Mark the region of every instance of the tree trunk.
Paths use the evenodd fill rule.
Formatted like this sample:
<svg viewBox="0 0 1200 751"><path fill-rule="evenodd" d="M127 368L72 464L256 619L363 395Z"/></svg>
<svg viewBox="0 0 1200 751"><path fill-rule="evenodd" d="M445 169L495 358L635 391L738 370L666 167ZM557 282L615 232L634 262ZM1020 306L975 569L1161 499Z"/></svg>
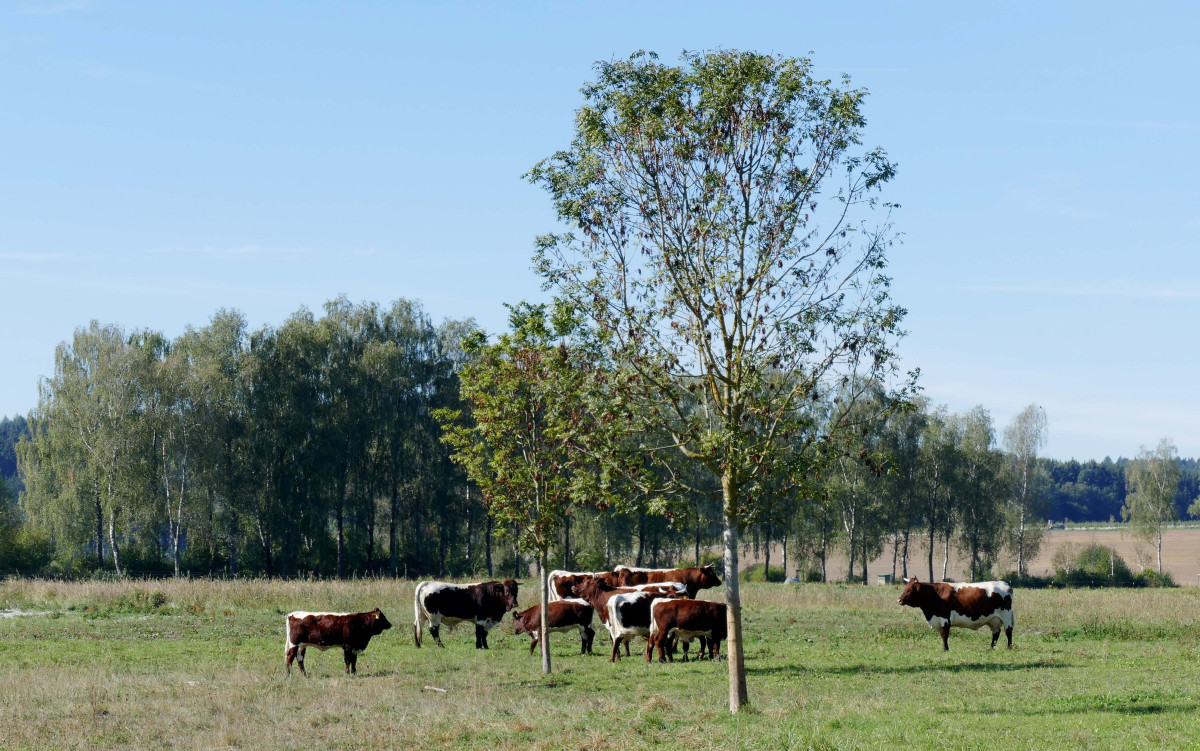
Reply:
<svg viewBox="0 0 1200 751"><path fill-rule="evenodd" d="M96 541L97 565L102 569L104 565L104 551L103 510L98 488L98 484L95 489L96 535Z"/></svg>
<svg viewBox="0 0 1200 751"><path fill-rule="evenodd" d="M766 539L765 544L764 567L763 580L765 582L769 582L769 571L771 556L770 526L765 524L765 535Z"/></svg>
<svg viewBox="0 0 1200 751"><path fill-rule="evenodd" d="M227 530L227 542L229 553L229 574L232 578L237 575L237 537L236 533L238 524L237 523L238 518L235 511L230 517L230 523Z"/></svg>
<svg viewBox="0 0 1200 751"><path fill-rule="evenodd" d="M1157 552L1158 572L1160 576L1163 574L1162 551L1162 529L1160 525L1157 536Z"/></svg>
<svg viewBox="0 0 1200 751"><path fill-rule="evenodd" d="M782 537L782 563L783 577L786 581L788 577L788 536L786 530Z"/></svg>
<svg viewBox="0 0 1200 751"><path fill-rule="evenodd" d="M928 555L929 577L930 582L936 582L934 570L934 550L936 542L936 529L934 524L931 519L929 526L929 542Z"/></svg>
<svg viewBox="0 0 1200 751"><path fill-rule="evenodd" d="M563 569L568 571L571 570L570 561L570 551L571 547L570 540L570 517L566 516L564 519L564 541L563 564Z"/></svg>
<svg viewBox="0 0 1200 751"><path fill-rule="evenodd" d="M699 567L701 564L701 555L700 551L701 535L701 518L700 509L697 507L694 541L695 567Z"/></svg>
<svg viewBox="0 0 1200 751"><path fill-rule="evenodd" d="M539 553L538 561L540 612L539 634L542 668L544 674L551 674L550 638L548 616L549 592L547 578L548 570L548 548L543 548Z"/></svg>
<svg viewBox="0 0 1200 751"><path fill-rule="evenodd" d="M493 521L489 512L486 519L485 542L485 550L486 566L489 579L494 577L493 565L492 548Z"/></svg>
<svg viewBox="0 0 1200 751"><path fill-rule="evenodd" d="M115 509L110 508L109 515L108 531L109 545L111 551L115 569L115 573L120 578L123 574L119 558L119 551L115 535Z"/></svg>
<svg viewBox="0 0 1200 751"><path fill-rule="evenodd" d="M721 496L725 504L725 602L728 621L728 662L730 666L730 711L735 714L750 702L750 694L746 687L746 675L745 656L742 650L742 595L738 580L738 521L737 517L738 501L732 478L727 470L721 477Z"/></svg>
<svg viewBox="0 0 1200 751"><path fill-rule="evenodd" d="M645 522L646 516L644 512L639 515L638 536L638 544L635 565L637 567L642 567L643 563L645 540Z"/></svg>
<svg viewBox="0 0 1200 751"><path fill-rule="evenodd" d="M1019 523L1017 539L1017 568L1018 580L1024 577L1025 572L1024 567L1024 548L1025 526L1025 515L1023 509L1019 509Z"/></svg>
<svg viewBox="0 0 1200 751"><path fill-rule="evenodd" d="M722 478L724 509L724 529L723 533L724 551L724 571L726 584L728 665L729 675L729 702L731 713L737 713L744 706L749 703L743 652L740 592L738 576L739 572L738 530L736 516L737 502L731 477L726 472Z"/></svg>
<svg viewBox="0 0 1200 751"><path fill-rule="evenodd" d="M906 528L904 535L904 553L901 560L902 572L903 577L906 581L909 578L907 565L909 554L910 530Z"/></svg>
<svg viewBox="0 0 1200 751"><path fill-rule="evenodd" d="M336 509L336 528L337 532L336 551L337 560L336 567L337 579L344 579L346 574L344 534L344 518L345 496L347 485L344 478L340 485L338 499Z"/></svg>
<svg viewBox="0 0 1200 751"><path fill-rule="evenodd" d="M948 571L948 565L950 545L949 527L947 527L947 533L944 540L944 555L943 560L942 581L945 581Z"/></svg>

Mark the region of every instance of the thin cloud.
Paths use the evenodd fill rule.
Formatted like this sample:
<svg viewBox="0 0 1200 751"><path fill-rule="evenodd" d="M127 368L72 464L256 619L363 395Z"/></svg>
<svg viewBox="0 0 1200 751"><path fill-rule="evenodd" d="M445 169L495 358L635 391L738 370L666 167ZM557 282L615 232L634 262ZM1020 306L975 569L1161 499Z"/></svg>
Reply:
<svg viewBox="0 0 1200 751"><path fill-rule="evenodd" d="M28 5L22 8L20 12L25 15L36 16L52 16L82 10L89 8L91 4L90 0L67 0L62 2L47 4Z"/></svg>
<svg viewBox="0 0 1200 751"><path fill-rule="evenodd" d="M309 250L302 248L276 248L253 245L230 247L176 248L166 248L150 251L155 254L166 255L182 255L212 258L233 259L247 259L258 258L276 260L298 259L308 257L312 255Z"/></svg>
<svg viewBox="0 0 1200 751"><path fill-rule="evenodd" d="M1191 300L1200 299L1200 284L1189 282L1174 283L1142 282L1123 280L1060 282L1043 282L1008 284L973 285L962 287L960 291L1018 294L1033 294L1074 297L1096 297L1153 300Z"/></svg>
<svg viewBox="0 0 1200 751"><path fill-rule="evenodd" d="M18 251L0 251L0 261L22 261L43 262L65 260L75 258L74 254L58 252Z"/></svg>
<svg viewBox="0 0 1200 751"><path fill-rule="evenodd" d="M1027 124L1044 125L1078 128L1092 128L1155 131L1200 131L1200 122L1184 120L1122 119L1087 118L1042 118L1025 116L1013 118L1013 121Z"/></svg>

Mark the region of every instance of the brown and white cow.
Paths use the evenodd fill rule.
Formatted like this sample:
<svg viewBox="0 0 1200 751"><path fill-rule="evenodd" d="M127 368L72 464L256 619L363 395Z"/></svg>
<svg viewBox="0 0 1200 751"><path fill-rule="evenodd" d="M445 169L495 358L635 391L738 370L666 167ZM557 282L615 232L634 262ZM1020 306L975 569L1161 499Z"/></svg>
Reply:
<svg viewBox="0 0 1200 751"><path fill-rule="evenodd" d="M1002 581L970 583L923 583L915 578L909 580L898 601L901 605L919 608L932 629L940 630L944 650L948 650L948 635L952 627L976 629L988 624L992 632L991 648L995 646L1002 627L1007 637L1008 648L1012 649L1012 633L1014 624L1012 590L1008 584Z"/></svg>
<svg viewBox="0 0 1200 751"><path fill-rule="evenodd" d="M548 603L548 632L559 633L577 629L581 631L581 654L591 654L595 632L592 626L594 608L583 599L571 598ZM529 634L531 638L530 654L532 655L540 640L541 618L541 605L536 605L524 611L513 615L515 635Z"/></svg>
<svg viewBox="0 0 1200 751"><path fill-rule="evenodd" d="M578 584L591 579L599 579L608 585L614 587L620 585L617 576L612 572L573 572L562 570L553 570L547 576L548 590L549 588L548 600L552 602L573 597L573 587Z"/></svg>
<svg viewBox="0 0 1200 751"><path fill-rule="evenodd" d="M717 659L720 651L720 642L727 638L727 606L723 603L678 599L660 599L652 603L650 613L651 621L646 650L646 662L652 661L652 650L657 646L659 662L663 662L665 657L673 662L672 640L677 640L685 644L684 661L687 661L686 645L694 638L701 638L707 641L710 659ZM704 656L703 643L699 658Z"/></svg>
<svg viewBox="0 0 1200 751"><path fill-rule="evenodd" d="M289 676L293 659L298 662L301 673L306 675L305 666L306 647L314 647L322 651L334 647L343 647L346 674L356 673L357 656L365 650L371 638L392 626L378 608L373 611L361 613L339 613L294 611L285 615L286 635L285 650L286 670Z"/></svg>
<svg viewBox="0 0 1200 751"><path fill-rule="evenodd" d="M502 582L496 581L472 584L459 584L424 580L417 585L414 596L414 637L417 648L421 646L423 624L428 623L431 636L440 647L444 647L440 635L440 627L443 622L452 628L459 623L468 621L475 622L476 649L488 649L487 633L503 620L504 615L517 607L518 595L518 585L515 580L509 579Z"/></svg>
<svg viewBox="0 0 1200 751"><path fill-rule="evenodd" d="M628 642L635 636L649 638L651 625L651 606L657 601L664 598L680 598L684 595L676 591L651 588L632 592L620 593L607 600L608 617L606 624L613 641L610 662L615 662L619 657L619 649L621 642L625 644L627 657L629 653Z"/></svg>
<svg viewBox="0 0 1200 751"><path fill-rule="evenodd" d="M685 586L688 597L694 599L699 590L718 586L722 583L713 566L711 564L699 567L672 569L652 569L617 566L614 571L621 586L628 586L666 582L679 582Z"/></svg>
<svg viewBox="0 0 1200 751"><path fill-rule="evenodd" d="M674 582L640 585L636 587L613 587L601 580L593 578L582 582L573 588L573 593L591 604L614 640L614 655L618 645L611 621L609 601L617 596L626 594L649 593L659 596L682 596L683 592L679 584ZM626 656L630 655L628 639L621 639L625 642Z"/></svg>

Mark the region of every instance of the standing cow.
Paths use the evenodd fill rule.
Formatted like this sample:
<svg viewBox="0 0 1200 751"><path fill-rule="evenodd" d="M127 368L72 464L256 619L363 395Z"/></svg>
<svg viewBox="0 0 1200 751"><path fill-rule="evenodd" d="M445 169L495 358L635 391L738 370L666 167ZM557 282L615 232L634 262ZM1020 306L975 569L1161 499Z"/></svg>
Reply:
<svg viewBox="0 0 1200 751"><path fill-rule="evenodd" d="M290 675L293 659L298 662L301 673L305 675L305 653L307 647L314 647L322 651L334 647L342 647L344 651L345 670L347 674L356 673L357 656L365 650L371 638L392 626L378 608L373 611L362 613L338 613L294 611L285 615L286 631L285 654L286 672Z"/></svg>
<svg viewBox="0 0 1200 751"><path fill-rule="evenodd" d="M684 585L688 597L694 599L700 589L712 588L722 585L713 565L709 564L705 566L674 569L658 569L636 568L622 565L615 568L613 573L617 576L619 585L625 587L646 584L669 582L676 582Z"/></svg>
<svg viewBox="0 0 1200 751"><path fill-rule="evenodd" d="M948 638L951 627L977 629L987 624L992 632L991 648L995 646L1002 627L1007 637L1008 648L1012 649L1012 634L1014 622L1011 586L1002 581L967 583L922 583L915 577L909 580L898 601L901 605L919 608L932 629L940 630L944 650L948 650Z"/></svg>
<svg viewBox="0 0 1200 751"><path fill-rule="evenodd" d="M592 625L594 608L583 599L573 598L554 601L548 604L548 633L558 633L578 629L581 633L581 654L591 654L595 632ZM541 605L536 605L524 611L513 614L514 634L529 634L531 638L530 654L532 655L541 638Z"/></svg>
<svg viewBox="0 0 1200 751"><path fill-rule="evenodd" d="M679 599L660 599L652 603L650 614L651 621L646 650L646 660L651 663L653 649L657 647L659 662L674 661L672 641L677 640L684 645L684 662L688 659L687 646L693 638L699 638L707 640L709 659L717 660L720 650L720 642L727 638L727 607L725 603ZM699 657L704 658L705 649L702 643Z"/></svg>
<svg viewBox="0 0 1200 751"><path fill-rule="evenodd" d="M515 580L509 579L502 582L496 581L474 584L457 584L433 581L421 581L416 588L414 598L415 619L414 624L414 637L416 646L421 647L423 625L428 623L431 636L440 647L444 647L440 635L440 627L443 622L452 628L459 623L469 621L475 622L476 649L488 649L487 638L488 632L503 620L504 615L517 607L518 595L518 585Z"/></svg>

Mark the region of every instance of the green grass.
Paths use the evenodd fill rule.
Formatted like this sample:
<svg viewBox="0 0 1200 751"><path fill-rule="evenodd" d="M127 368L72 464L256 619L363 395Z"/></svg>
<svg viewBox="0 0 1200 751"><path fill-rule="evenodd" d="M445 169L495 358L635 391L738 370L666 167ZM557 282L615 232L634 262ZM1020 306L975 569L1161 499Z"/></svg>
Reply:
<svg viewBox="0 0 1200 751"><path fill-rule="evenodd" d="M445 635L446 649L412 646L410 582L92 582L73 584L12 580L0 584L0 607L47 613L0 620L0 748L432 748L543 749L678 748L717 749L1038 748L1176 748L1200 745L1200 590L1018 590L1015 650L988 650L989 632L953 631L948 654L917 612L896 605L897 588L836 585L743 585L751 711L728 715L726 663L647 664L637 658L610 665L599 633L596 656L580 657L574 635L554 636L555 673L547 678L508 624L492 633L490 652L475 652L471 629L461 627ZM283 613L293 609L365 610L381 606L395 627L372 641L353 678L343 676L340 651L308 651L309 678L283 675ZM522 593L522 605L534 600L531 586Z"/></svg>

